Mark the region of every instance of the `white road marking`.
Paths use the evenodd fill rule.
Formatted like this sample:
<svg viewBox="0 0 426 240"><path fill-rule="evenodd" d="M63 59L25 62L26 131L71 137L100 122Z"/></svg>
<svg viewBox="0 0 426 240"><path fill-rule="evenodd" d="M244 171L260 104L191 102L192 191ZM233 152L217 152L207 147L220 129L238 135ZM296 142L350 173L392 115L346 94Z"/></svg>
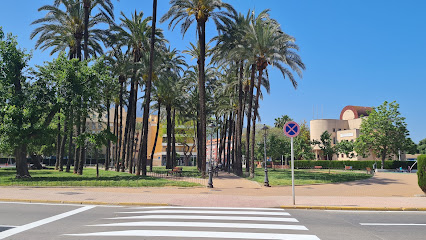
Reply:
<svg viewBox="0 0 426 240"><path fill-rule="evenodd" d="M129 208L132 209L211 209L222 210L220 209L227 210L245 210L250 211L248 210L267 211L283 211L283 209L279 208L247 208L221 207L190 207L170 206L153 206L151 207L139 207Z"/></svg>
<svg viewBox="0 0 426 240"><path fill-rule="evenodd" d="M360 223L360 225L371 226L426 226L426 224L422 224L406 223Z"/></svg>
<svg viewBox="0 0 426 240"><path fill-rule="evenodd" d="M0 227L9 228L14 228L18 226L16 226L4 225L0 225Z"/></svg>
<svg viewBox="0 0 426 240"><path fill-rule="evenodd" d="M198 238L218 238L251 239L263 239L296 240L320 240L317 236L313 235L295 234L285 234L263 233L257 233L235 232L219 232L197 231L177 231L155 230L131 230L127 231L123 231L101 232L94 233L76 234L64 234L71 236L83 236L87 237L94 236L113 236L120 237L124 236L143 237L176 237L191 238L189 237Z"/></svg>
<svg viewBox="0 0 426 240"><path fill-rule="evenodd" d="M336 213L370 213L399 213L416 214L425 214L425 212L423 211L377 211L359 210L321 210L324 211ZM311 211L310 209L309 211Z"/></svg>
<svg viewBox="0 0 426 240"><path fill-rule="evenodd" d="M45 224L62 219L72 215L74 215L85 211L97 207L95 206L86 206L67 212L54 216L34 222L24 225L11 229L1 232L0 233L0 239L3 239L16 234L33 228L38 227Z"/></svg>
<svg viewBox="0 0 426 240"><path fill-rule="evenodd" d="M228 223L206 222L128 222L124 223L101 224L93 225L86 225L89 226L116 227L135 227L144 226L167 227L195 227L218 228L237 228L258 229L271 229L294 230L309 230L305 226L299 225L289 225L267 224L258 224L236 223Z"/></svg>
<svg viewBox="0 0 426 240"><path fill-rule="evenodd" d="M236 221L240 220L253 221L268 221L289 222L298 222L298 220L294 218L264 217L247 217L225 216L213 216L181 215L144 215L142 216L129 216L125 217L105 218L108 219L188 219L209 220L229 220Z"/></svg>
<svg viewBox="0 0 426 240"><path fill-rule="evenodd" d="M130 213L141 214L145 213L150 214L165 213L172 214L176 213L185 214L208 214L229 215L259 215L280 216L289 216L290 214L286 212L268 212L240 211L209 211L189 210L150 210L148 211L124 212L117 212L120 213Z"/></svg>

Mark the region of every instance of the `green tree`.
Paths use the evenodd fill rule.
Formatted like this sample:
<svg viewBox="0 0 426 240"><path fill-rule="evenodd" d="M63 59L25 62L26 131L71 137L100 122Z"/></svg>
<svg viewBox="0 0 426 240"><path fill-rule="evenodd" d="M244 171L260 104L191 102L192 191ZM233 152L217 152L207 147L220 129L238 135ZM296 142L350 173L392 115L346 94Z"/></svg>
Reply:
<svg viewBox="0 0 426 240"><path fill-rule="evenodd" d="M50 95L46 95L43 93L50 93L49 85L44 82L36 80L31 82L24 76L24 72L27 67L30 56L25 51L18 48L18 44L16 38L9 33L5 40L3 32L0 26L0 129L0 151L15 155L16 165L16 177L21 178L30 177L27 165L27 156L28 146L39 137L44 135L57 110L54 100Z"/></svg>
<svg viewBox="0 0 426 240"><path fill-rule="evenodd" d="M419 141L418 146L417 144L417 149L420 154L426 154L426 138L424 139Z"/></svg>
<svg viewBox="0 0 426 240"><path fill-rule="evenodd" d="M284 115L278 118L275 118L275 124L274 122L275 127L280 128L282 129L287 122L292 121L293 121L288 115Z"/></svg>
<svg viewBox="0 0 426 240"><path fill-rule="evenodd" d="M382 170L384 167L384 161L391 156L398 154L398 150L402 152L408 150L407 137L409 134L405 120L401 115L399 111L399 105L395 101L390 103L386 101L383 104L373 109L367 118L362 121L360 130L361 134L355 144L355 150L357 153L365 156L370 151L382 160Z"/></svg>
<svg viewBox="0 0 426 240"><path fill-rule="evenodd" d="M343 140L339 142L335 145L335 150L336 154L342 153L349 157L350 158L352 158L356 155L353 153L354 149L354 142L352 142L347 140Z"/></svg>

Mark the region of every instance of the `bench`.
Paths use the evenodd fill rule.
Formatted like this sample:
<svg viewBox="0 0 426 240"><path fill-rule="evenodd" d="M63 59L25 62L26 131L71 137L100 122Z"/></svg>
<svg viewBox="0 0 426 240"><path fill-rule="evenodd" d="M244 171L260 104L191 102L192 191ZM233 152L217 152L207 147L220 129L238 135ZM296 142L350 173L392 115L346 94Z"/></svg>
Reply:
<svg viewBox="0 0 426 240"><path fill-rule="evenodd" d="M168 171L167 176L170 174L173 175L178 175L179 173L179 176L182 176L182 167L174 167L173 169Z"/></svg>
<svg viewBox="0 0 426 240"><path fill-rule="evenodd" d="M352 166L346 166L345 164L345 170L352 170Z"/></svg>
<svg viewBox="0 0 426 240"><path fill-rule="evenodd" d="M366 167L367 174L373 174L373 172L371 168L370 167Z"/></svg>
<svg viewBox="0 0 426 240"><path fill-rule="evenodd" d="M322 166L314 166L314 169L322 169Z"/></svg>

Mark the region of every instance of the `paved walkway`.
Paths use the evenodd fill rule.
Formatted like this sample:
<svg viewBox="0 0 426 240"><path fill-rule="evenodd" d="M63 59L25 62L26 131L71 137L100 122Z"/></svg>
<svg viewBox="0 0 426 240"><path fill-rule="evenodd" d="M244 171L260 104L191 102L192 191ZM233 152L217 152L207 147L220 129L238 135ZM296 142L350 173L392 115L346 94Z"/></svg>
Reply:
<svg viewBox="0 0 426 240"><path fill-rule="evenodd" d="M293 206L291 186L267 188L256 182L240 178L231 174L220 172L218 177L214 177L214 188L199 187L193 188L172 187L128 188L92 188L74 187L64 188L0 187L0 200L21 200L47 202L45 201L62 202L116 204L162 204L186 206L257 207L266 207ZM345 183L296 186L296 207L307 208L331 207L338 208L392 208L414 208L420 210L426 210L426 197L419 197L424 194L417 185L417 175L405 173L379 173L369 179Z"/></svg>

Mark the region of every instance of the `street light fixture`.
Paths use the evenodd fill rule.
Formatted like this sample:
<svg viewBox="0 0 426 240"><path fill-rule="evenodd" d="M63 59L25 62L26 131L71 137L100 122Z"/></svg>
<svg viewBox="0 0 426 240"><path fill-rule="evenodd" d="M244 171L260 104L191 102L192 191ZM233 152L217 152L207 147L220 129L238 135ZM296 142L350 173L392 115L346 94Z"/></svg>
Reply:
<svg viewBox="0 0 426 240"><path fill-rule="evenodd" d="M213 135L213 131L216 126L212 123L210 125L209 123L209 128L211 128L211 130L210 137L211 135L210 144L210 152L209 167L208 174L209 172L208 188L213 188L213 172L212 155L212 145Z"/></svg>
<svg viewBox="0 0 426 240"><path fill-rule="evenodd" d="M270 187L268 177L267 163L266 150L266 142L267 130L269 129L264 123L264 127L262 129L264 132L264 173L265 171L264 186L266 187Z"/></svg>

